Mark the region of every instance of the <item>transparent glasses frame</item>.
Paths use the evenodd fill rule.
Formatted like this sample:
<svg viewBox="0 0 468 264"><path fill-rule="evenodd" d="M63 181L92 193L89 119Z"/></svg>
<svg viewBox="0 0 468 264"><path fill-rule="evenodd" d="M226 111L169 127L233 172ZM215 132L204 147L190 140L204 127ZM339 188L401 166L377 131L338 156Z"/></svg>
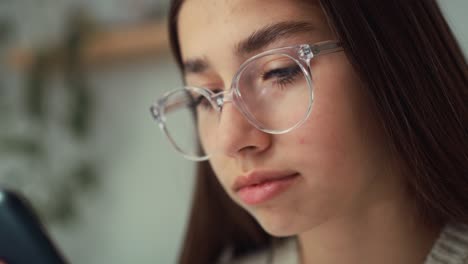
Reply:
<svg viewBox="0 0 468 264"><path fill-rule="evenodd" d="M167 92L150 107L150 111L152 116L175 150L187 159L194 161L204 161L209 159L209 155L201 157L197 157L186 154L177 144L168 131L165 124L166 120L166 113L172 109L177 109L178 104L168 105L168 99L174 94L183 91L190 91L198 93L207 98L215 110L220 114L225 103L231 101L249 122L253 126L263 132L271 134L284 134L302 125L307 119L311 112L313 100L313 91L310 65L310 61L317 56L342 51L343 49L338 41L329 40L312 44L304 44L273 49L258 54L250 58L243 63L233 78L230 89L216 93L206 88L187 86L181 89L178 89ZM263 127L248 110L242 100L242 96L239 90L238 84L243 72L251 62L263 57L276 54L282 55L290 58L298 64L306 79L309 90L309 103L306 113L303 118L290 128L282 130L274 130Z"/></svg>

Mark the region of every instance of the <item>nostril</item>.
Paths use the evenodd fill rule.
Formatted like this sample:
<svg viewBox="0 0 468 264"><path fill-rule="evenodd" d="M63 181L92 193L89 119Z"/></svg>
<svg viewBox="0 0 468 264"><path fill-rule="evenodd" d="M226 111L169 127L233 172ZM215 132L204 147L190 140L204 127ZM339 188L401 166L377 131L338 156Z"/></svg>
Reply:
<svg viewBox="0 0 468 264"><path fill-rule="evenodd" d="M250 146L245 146L239 149L239 152L254 152L256 151L258 147L252 145Z"/></svg>

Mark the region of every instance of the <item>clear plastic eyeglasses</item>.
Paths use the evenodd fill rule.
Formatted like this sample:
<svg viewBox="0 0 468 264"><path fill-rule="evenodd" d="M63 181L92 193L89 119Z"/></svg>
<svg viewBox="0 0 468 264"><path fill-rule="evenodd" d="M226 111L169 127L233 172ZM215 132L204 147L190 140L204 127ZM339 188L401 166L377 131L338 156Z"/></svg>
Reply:
<svg viewBox="0 0 468 264"><path fill-rule="evenodd" d="M343 50L339 42L335 41L325 41L314 44L306 44L279 48L263 52L252 57L243 63L234 77L230 89L223 91L189 86L168 92L153 104L150 109L152 115L175 149L186 158L195 161L205 161L216 151L216 138L218 134L217 128L224 104L231 101L235 106L254 127L266 133L275 134L284 134L302 125L307 119L310 114L314 97L313 93L314 87L311 76L314 72L310 65L311 59L318 56Z"/></svg>

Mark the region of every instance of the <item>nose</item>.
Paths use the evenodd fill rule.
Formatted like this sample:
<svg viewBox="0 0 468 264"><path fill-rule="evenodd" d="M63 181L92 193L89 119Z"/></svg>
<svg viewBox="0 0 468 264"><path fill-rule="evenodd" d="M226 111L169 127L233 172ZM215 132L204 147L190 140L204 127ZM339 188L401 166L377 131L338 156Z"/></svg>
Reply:
<svg viewBox="0 0 468 264"><path fill-rule="evenodd" d="M268 149L271 144L271 139L272 135L259 130L253 126L233 103L234 102L225 103L221 112L221 113L217 131L218 145L220 152L231 157L238 157L258 154Z"/></svg>

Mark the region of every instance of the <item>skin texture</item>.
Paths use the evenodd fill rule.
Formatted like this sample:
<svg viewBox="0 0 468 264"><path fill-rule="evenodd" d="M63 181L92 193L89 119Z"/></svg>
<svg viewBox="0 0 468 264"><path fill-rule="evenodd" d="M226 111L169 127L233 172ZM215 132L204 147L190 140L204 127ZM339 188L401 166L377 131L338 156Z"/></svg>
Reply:
<svg viewBox="0 0 468 264"><path fill-rule="evenodd" d="M311 62L315 99L311 115L301 127L284 135L270 135L255 129L230 102L224 106L216 136L202 142L206 148L216 146L218 151L211 157L210 162L221 184L231 198L252 214L266 231L275 236L298 235L302 251L301 258L303 263L410 263L421 263L433 242L437 230L422 225L416 216L414 207L405 191L405 182L397 161L388 149L382 132L372 115L373 110L362 88L362 84L342 51L318 57ZM183 62L200 58L210 66L200 73L186 73L185 78L188 85L211 88L229 89L232 79L241 63L256 53L274 48L336 39L318 5L296 1L270 0L266 1L238 0L188 0L183 4L178 21L179 38ZM232 188L237 177L259 169L268 169L297 172L300 176L286 191L266 202L251 207L242 203ZM235 51L238 43L256 31L266 26L285 21L304 22L312 23L314 29L280 39L257 51L239 56Z"/></svg>

